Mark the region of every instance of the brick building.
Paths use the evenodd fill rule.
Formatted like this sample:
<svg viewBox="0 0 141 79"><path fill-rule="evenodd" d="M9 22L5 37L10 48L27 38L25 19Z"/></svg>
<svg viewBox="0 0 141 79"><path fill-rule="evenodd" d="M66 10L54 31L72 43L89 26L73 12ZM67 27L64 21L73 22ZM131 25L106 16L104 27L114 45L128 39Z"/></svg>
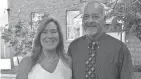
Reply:
<svg viewBox="0 0 141 79"><path fill-rule="evenodd" d="M31 27L30 22L31 24L31 13L34 12L41 12L50 14L58 19L61 24L61 26L63 33L65 43L65 47L66 51L69 44L71 43L67 41L66 40L66 11L69 10L78 10L89 0L9 0L8 2L8 6L10 10L9 13L9 22L11 25L16 23L18 20L22 20L22 21L26 22L27 26L27 27ZM130 35L126 35L125 37L126 41L125 42L130 51L134 62L138 63L140 63L135 61L140 61L141 63L141 43L137 38ZM105 1L105 2L109 0L102 0L100 1Z"/></svg>
<svg viewBox="0 0 141 79"><path fill-rule="evenodd" d="M61 28L63 32L65 48L67 51L68 46L70 43L71 42L66 40L67 36L66 34L67 30L66 25L67 27L66 20L67 22L66 15L66 11L69 10L78 10L89 0L8 0L8 9L9 7L8 16L8 21L10 25L14 25L15 24L20 20L24 21L27 27L31 27L30 22L31 24L31 13L34 12L41 12L50 14L58 19L61 24ZM125 35L125 42L131 53L132 57L133 63L137 65L137 64L141 64L141 44L140 40L133 36L129 35ZM17 68L15 67L14 67L10 70L12 71L4 71L1 73L6 74L14 74L17 72ZM5 49L8 56L6 56L12 58L13 56L14 51L13 51L10 49L7 48ZM0 39L1 45L2 50L3 48L3 41L2 43ZM100 0L103 1L109 1L107 0ZM9 75L8 76L9 78Z"/></svg>

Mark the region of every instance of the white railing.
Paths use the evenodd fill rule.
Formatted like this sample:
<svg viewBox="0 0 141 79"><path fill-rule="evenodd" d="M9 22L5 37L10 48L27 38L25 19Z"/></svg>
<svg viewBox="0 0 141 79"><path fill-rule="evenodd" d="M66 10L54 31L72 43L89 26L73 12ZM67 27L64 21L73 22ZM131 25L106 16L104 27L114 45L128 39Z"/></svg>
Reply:
<svg viewBox="0 0 141 79"><path fill-rule="evenodd" d="M1 74L0 77L0 79L15 79L16 78L16 74Z"/></svg>

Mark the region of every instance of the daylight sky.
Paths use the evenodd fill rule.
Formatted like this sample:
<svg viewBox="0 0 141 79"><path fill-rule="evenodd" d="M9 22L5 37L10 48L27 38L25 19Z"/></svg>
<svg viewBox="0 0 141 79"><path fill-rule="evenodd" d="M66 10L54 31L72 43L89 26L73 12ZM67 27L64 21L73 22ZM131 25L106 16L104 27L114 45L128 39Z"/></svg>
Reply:
<svg viewBox="0 0 141 79"><path fill-rule="evenodd" d="M8 5L7 0L1 0L0 3L0 26L2 26L6 24L7 24L8 20L8 17L6 9L8 8Z"/></svg>

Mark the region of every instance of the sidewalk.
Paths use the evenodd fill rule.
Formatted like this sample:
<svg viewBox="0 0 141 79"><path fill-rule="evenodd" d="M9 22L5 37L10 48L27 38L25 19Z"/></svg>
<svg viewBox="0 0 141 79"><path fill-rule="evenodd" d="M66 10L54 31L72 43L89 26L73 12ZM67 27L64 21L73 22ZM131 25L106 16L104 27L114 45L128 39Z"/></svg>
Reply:
<svg viewBox="0 0 141 79"><path fill-rule="evenodd" d="M10 70L1 70L1 72L0 79L15 79L18 68L19 67L14 67Z"/></svg>
<svg viewBox="0 0 141 79"><path fill-rule="evenodd" d="M15 66L14 67L13 66L11 70L1 70L1 74L16 74L18 70L18 68L19 67Z"/></svg>
<svg viewBox="0 0 141 79"><path fill-rule="evenodd" d="M17 74L1 74L0 79L15 79L16 75Z"/></svg>

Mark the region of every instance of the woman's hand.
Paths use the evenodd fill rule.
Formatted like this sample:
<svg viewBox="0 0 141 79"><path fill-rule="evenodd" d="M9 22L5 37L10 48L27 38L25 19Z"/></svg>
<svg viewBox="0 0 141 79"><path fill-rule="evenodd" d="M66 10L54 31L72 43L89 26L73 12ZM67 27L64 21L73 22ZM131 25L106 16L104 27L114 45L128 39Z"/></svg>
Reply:
<svg viewBox="0 0 141 79"><path fill-rule="evenodd" d="M71 56L70 56L67 54L65 54L65 56L69 65L69 68L72 68L72 60Z"/></svg>

